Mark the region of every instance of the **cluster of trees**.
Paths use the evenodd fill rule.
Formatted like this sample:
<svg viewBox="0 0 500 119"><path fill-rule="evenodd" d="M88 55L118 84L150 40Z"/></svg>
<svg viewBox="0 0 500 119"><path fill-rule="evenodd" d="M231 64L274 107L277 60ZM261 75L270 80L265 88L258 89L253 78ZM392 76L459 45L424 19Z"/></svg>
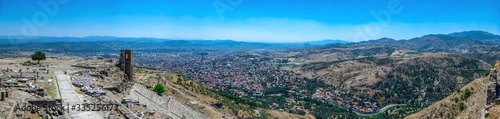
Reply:
<svg viewBox="0 0 500 119"><path fill-rule="evenodd" d="M236 103L241 103L255 107L267 108L268 107L267 103L258 104L254 101L240 97L232 95L227 92L212 90L211 91L219 95L223 96L232 100L236 101Z"/></svg>

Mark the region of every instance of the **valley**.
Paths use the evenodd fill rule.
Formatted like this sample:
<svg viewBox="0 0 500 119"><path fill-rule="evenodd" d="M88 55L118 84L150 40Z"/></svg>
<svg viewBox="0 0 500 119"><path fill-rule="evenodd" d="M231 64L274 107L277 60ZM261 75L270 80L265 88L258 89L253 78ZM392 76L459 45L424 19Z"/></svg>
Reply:
<svg viewBox="0 0 500 119"><path fill-rule="evenodd" d="M442 35L427 35L416 39L406 40L394 40L386 38L364 42L321 45L273 44L224 41L166 41L161 44L149 43L154 41L135 43L139 40L115 43L111 47L105 42L95 44L91 42L45 43L18 44L17 47L26 47L22 51L14 50L10 47L0 48L3 53L2 57L25 57L31 51L39 50L47 53L49 58L83 60L100 58L107 59L116 59L120 57L117 50L125 48L134 48L134 66L151 70L158 70L175 73L179 73L182 80L171 80L169 86L174 87L172 83L182 87L174 88L173 92L193 91L188 95L207 95L215 100L223 101L223 105L229 107L232 116L256 116L249 112L254 108L293 114L322 118L335 117L340 118L361 117L376 118L380 117L389 118L400 118L419 111L452 94L457 90L485 74L491 66L491 62L498 58L497 45L467 38ZM90 46L103 45L100 49L85 50ZM145 85L151 87L154 83L147 81L141 81ZM244 111L249 114L239 115L239 110ZM173 77L166 79L177 79ZM187 89L178 90L183 87Z"/></svg>

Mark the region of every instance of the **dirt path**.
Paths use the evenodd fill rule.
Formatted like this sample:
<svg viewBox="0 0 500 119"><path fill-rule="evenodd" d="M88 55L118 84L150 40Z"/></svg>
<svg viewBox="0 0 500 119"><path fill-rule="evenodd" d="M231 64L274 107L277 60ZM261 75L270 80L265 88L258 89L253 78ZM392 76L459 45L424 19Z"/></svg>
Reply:
<svg viewBox="0 0 500 119"><path fill-rule="evenodd" d="M64 74L63 71L59 70L55 71L57 79L58 87L60 95L63 101L63 105L68 105L70 106L83 103L78 96L78 95L75 90L71 84L71 82L68 77L70 76ZM98 112L88 111L80 111L72 110L71 107L68 107L69 113L69 117L73 119L103 119L103 118Z"/></svg>

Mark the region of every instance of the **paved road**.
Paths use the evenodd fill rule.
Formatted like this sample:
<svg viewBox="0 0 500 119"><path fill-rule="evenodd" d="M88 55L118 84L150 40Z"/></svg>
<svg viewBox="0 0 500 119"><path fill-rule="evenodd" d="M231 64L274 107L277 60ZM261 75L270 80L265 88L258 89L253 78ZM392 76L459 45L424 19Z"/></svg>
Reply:
<svg viewBox="0 0 500 119"><path fill-rule="evenodd" d="M397 106L403 106L407 104L391 104L389 105L388 105L379 110L378 112L374 113L370 113L368 114L364 113L360 113L357 111L353 110L353 113L354 111L357 115L364 116L371 116L376 115L380 113L384 112L390 108ZM341 107L339 108L348 109L344 107L343 106L336 103L330 100L329 101L329 102L335 105Z"/></svg>
<svg viewBox="0 0 500 119"><path fill-rule="evenodd" d="M384 112L388 109L396 106L402 106L407 104L390 104L392 105L388 105L379 110L379 112L371 114L365 114L359 113L355 111L354 111L357 115L364 116L371 116L376 115L380 113Z"/></svg>
<svg viewBox="0 0 500 119"><path fill-rule="evenodd" d="M75 90L71 84L71 82L68 77L68 75L63 74L63 71L57 71L55 72L56 74L59 92L61 97L63 101L63 105L69 104L70 106L74 104L81 104L83 103L78 96L78 95ZM100 119L104 118L97 112L87 111L71 111L71 109L70 108L69 114L70 118L75 119Z"/></svg>

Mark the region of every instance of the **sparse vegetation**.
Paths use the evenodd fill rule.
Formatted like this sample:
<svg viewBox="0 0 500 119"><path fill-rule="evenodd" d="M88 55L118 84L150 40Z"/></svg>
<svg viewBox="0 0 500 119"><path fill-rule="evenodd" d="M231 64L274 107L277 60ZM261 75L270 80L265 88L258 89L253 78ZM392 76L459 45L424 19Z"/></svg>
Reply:
<svg viewBox="0 0 500 119"><path fill-rule="evenodd" d="M463 111L466 107L465 103L461 102L458 104L458 107L459 111Z"/></svg>
<svg viewBox="0 0 500 119"><path fill-rule="evenodd" d="M174 83L183 87L188 90L190 90L196 93L202 94L210 97L220 101L220 105L221 104L230 108L234 114L239 114L237 113L241 110L245 111L249 111L252 109L250 105L244 104L245 100L241 99L240 100L239 102L237 101L239 97L238 97L231 95L224 95L224 93L215 90L211 90L201 86L197 84L190 85L189 86L190 82L194 82L194 81L188 78L181 75L177 75L177 78L173 81ZM230 99L233 98L235 99Z"/></svg>
<svg viewBox="0 0 500 119"><path fill-rule="evenodd" d="M467 88L461 96L461 100L465 100L473 93L468 89Z"/></svg>
<svg viewBox="0 0 500 119"><path fill-rule="evenodd" d="M482 76L488 76L489 75L491 70L489 70Z"/></svg>
<svg viewBox="0 0 500 119"><path fill-rule="evenodd" d="M458 103L458 98L456 97L452 98L451 100L456 103L457 101Z"/></svg>

